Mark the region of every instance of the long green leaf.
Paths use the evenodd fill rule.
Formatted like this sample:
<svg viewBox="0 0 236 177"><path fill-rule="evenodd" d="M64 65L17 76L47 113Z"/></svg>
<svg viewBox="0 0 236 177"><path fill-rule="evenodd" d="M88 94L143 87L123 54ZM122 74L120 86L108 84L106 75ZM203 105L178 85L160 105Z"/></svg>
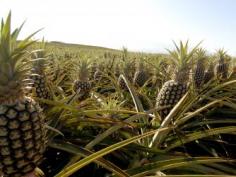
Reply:
<svg viewBox="0 0 236 177"><path fill-rule="evenodd" d="M199 164L212 164L226 162L234 162L234 160L225 159L221 158L203 157L188 158L186 157L184 158L176 158L167 160L159 161L148 164L143 165L143 166L127 170L128 173L134 177L140 177L145 176L152 173L159 171L169 170L172 169L176 169L189 166L191 169L191 166Z"/></svg>
<svg viewBox="0 0 236 177"><path fill-rule="evenodd" d="M170 151L172 149L182 145L196 140L199 139L207 137L214 135L223 134L229 134L233 132L236 132L236 126L226 126L228 127L213 128L208 130L186 134L183 138L179 139L171 144L167 147L166 151Z"/></svg>
<svg viewBox="0 0 236 177"><path fill-rule="evenodd" d="M54 148L62 150L73 154L83 156L81 157L86 157L92 154L93 152L90 151L82 148L76 145L72 144L68 142L62 141L58 141L52 140L54 141L50 142L49 146ZM129 177L129 176L126 172L122 170L118 167L112 163L108 161L103 158L100 158L94 161L99 165L103 166L103 167L117 175L117 176L122 177Z"/></svg>
<svg viewBox="0 0 236 177"><path fill-rule="evenodd" d="M87 157L72 165L68 167L55 176L56 177L67 177L83 167L87 165L95 160L96 160L99 158L125 146L138 140L142 138L144 138L154 134L157 131L162 131L166 129L159 129L157 130L151 131L146 133L142 135L136 136L126 140L120 142L103 149Z"/></svg>

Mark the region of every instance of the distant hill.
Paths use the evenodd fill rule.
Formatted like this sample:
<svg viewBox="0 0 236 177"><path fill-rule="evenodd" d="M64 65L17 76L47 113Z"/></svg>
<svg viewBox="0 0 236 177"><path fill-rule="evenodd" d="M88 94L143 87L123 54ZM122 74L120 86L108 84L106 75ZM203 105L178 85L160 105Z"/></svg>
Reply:
<svg viewBox="0 0 236 177"><path fill-rule="evenodd" d="M67 47L80 48L96 50L107 50L114 51L118 51L120 50L109 48L97 46L88 45L78 44L68 43L57 41L50 41L49 44L52 44L54 46L63 47Z"/></svg>

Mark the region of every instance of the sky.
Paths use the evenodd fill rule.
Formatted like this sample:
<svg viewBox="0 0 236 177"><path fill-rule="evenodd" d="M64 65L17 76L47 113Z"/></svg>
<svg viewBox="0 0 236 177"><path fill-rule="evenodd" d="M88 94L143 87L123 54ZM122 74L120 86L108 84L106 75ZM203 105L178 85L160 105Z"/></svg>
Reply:
<svg viewBox="0 0 236 177"><path fill-rule="evenodd" d="M213 52L220 48L224 48L230 55L236 55L236 0L0 0L0 17L5 19L10 9L12 12L12 23L13 27L18 27L22 22L26 20L22 33L20 37L22 38L41 28L44 28L34 38L39 39L44 38L48 41L59 41L73 43L101 46L120 49L124 46L132 51L151 52L165 52L166 48L173 49L173 40L177 42L181 40L185 41L188 40L192 47L203 40L201 46L207 48L208 51Z"/></svg>

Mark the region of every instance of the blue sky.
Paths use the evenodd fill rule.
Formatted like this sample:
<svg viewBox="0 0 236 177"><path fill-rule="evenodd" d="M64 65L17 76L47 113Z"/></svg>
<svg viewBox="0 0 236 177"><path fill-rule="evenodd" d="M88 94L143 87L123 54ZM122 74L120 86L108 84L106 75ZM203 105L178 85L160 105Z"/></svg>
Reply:
<svg viewBox="0 0 236 177"><path fill-rule="evenodd" d="M13 26L18 26L25 20L27 20L23 30L22 37L44 26L44 30L39 33L35 38L40 38L45 37L46 40L54 40L75 43L104 46L114 48L121 48L125 46L130 50L161 52L165 51L165 48L169 48L173 47L172 40L189 40L192 45L196 44L203 39L202 46L213 52L217 49L224 47L231 55L236 55L236 0L19 0L0 0L0 17L5 17L10 9L12 10Z"/></svg>

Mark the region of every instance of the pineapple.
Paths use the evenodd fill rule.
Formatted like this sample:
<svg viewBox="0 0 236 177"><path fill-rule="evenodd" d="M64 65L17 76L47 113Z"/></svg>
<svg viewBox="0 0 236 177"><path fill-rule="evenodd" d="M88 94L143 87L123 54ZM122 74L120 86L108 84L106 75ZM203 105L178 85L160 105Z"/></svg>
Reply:
<svg viewBox="0 0 236 177"><path fill-rule="evenodd" d="M130 83L132 80L132 76L130 72L131 64L131 62L129 61L125 62L124 61L124 65L122 69L122 73ZM128 89L125 82L121 76L121 74L118 79L118 84L121 89L125 91L129 90Z"/></svg>
<svg viewBox="0 0 236 177"><path fill-rule="evenodd" d="M22 177L28 173L33 172L37 165L41 162L46 145L46 135L44 118L41 107L30 97L26 97L24 90L27 85L25 85L31 68L26 65L30 62L24 60L27 55L26 48L34 42L29 40L34 35L31 35L26 39L19 42L16 40L19 34L22 26L11 33L11 14L10 12L5 22L2 20L0 31L0 77L0 151L0 173L5 177Z"/></svg>
<svg viewBox="0 0 236 177"><path fill-rule="evenodd" d="M195 87L199 89L203 83L204 80L205 66L204 62L206 58L205 50L201 49L198 49L196 55L197 53L197 64L195 69L193 73L193 79Z"/></svg>
<svg viewBox="0 0 236 177"><path fill-rule="evenodd" d="M174 63L177 67L177 69L175 73L174 79L169 81L165 82L158 94L157 96L156 103L156 107L166 106L170 106L170 108L163 109L160 113L161 118L163 119L168 115L170 111L174 106L181 98L187 91L187 83L189 79L190 65L192 61L193 54L196 52L198 45L193 49L190 51L188 51L188 43L187 41L185 45L180 40L180 47L178 47L174 42L176 49L177 50L173 51L168 50L171 56L171 58Z"/></svg>
<svg viewBox="0 0 236 177"><path fill-rule="evenodd" d="M141 87L143 86L148 79L148 74L145 69L144 66L143 61L139 61L137 64L137 66L138 64L137 69L134 75L133 81L134 85Z"/></svg>
<svg viewBox="0 0 236 177"><path fill-rule="evenodd" d="M214 67L213 62L211 62L208 68L204 73L204 79L203 80L204 84L208 83L214 76Z"/></svg>
<svg viewBox="0 0 236 177"><path fill-rule="evenodd" d="M32 73L31 78L33 81L33 86L35 90L35 96L39 98L46 99L51 99L51 95L49 90L47 78L45 71L45 60L47 56L46 57L45 48L45 44L46 43L42 42L42 49L33 51L32 55L31 56L32 60L36 60L33 63L33 75Z"/></svg>
<svg viewBox="0 0 236 177"><path fill-rule="evenodd" d="M226 60L227 60L227 56L228 57L226 53L223 49L219 49L221 50L217 50L219 51L217 52L219 57L218 63L215 68L216 75L218 79L226 79L228 75L229 66Z"/></svg>
<svg viewBox="0 0 236 177"><path fill-rule="evenodd" d="M128 89L125 82L121 76L119 76L118 80L118 84L120 88L124 91L128 91Z"/></svg>
<svg viewBox="0 0 236 177"><path fill-rule="evenodd" d="M91 84L89 80L89 72L90 74L89 69L90 65L88 61L89 60L82 59L84 60L80 60L78 66L78 72L77 70L78 75L76 80L75 80L73 85L73 89L76 93L79 89L79 93L83 95L88 95L91 89Z"/></svg>

